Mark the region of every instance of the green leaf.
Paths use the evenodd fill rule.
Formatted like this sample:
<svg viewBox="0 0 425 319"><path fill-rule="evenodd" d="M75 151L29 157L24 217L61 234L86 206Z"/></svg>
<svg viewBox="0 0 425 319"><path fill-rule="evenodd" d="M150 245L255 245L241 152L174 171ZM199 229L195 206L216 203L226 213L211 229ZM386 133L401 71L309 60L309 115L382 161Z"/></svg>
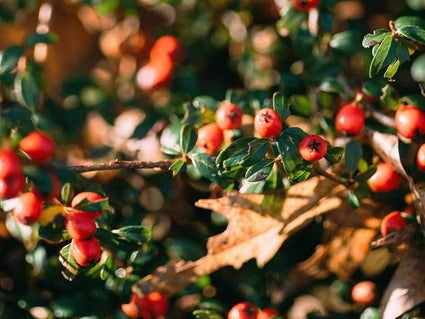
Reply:
<svg viewBox="0 0 425 319"><path fill-rule="evenodd" d="M3 74L10 71L16 67L23 53L23 48L20 46L18 46L14 45L16 46L11 46L4 50L0 58L0 74Z"/></svg>
<svg viewBox="0 0 425 319"><path fill-rule="evenodd" d="M325 78L320 85L320 90L324 92L337 93L344 93L344 86L341 82L334 78Z"/></svg>
<svg viewBox="0 0 425 319"><path fill-rule="evenodd" d="M28 177L30 181L32 181L39 191L44 195L50 194L53 189L53 183L48 172L44 170L38 168L34 166L30 166L28 165L23 168L24 175Z"/></svg>
<svg viewBox="0 0 425 319"><path fill-rule="evenodd" d="M223 317L217 312L213 310L194 310L193 313L196 319L223 319Z"/></svg>
<svg viewBox="0 0 425 319"><path fill-rule="evenodd" d="M195 97L192 102L193 106L199 110L208 109L209 109L215 112L218 108L219 107L219 103L213 98L209 96L197 96L199 97Z"/></svg>
<svg viewBox="0 0 425 319"><path fill-rule="evenodd" d="M374 81L371 80L367 80L369 81L364 82L362 87L362 91L366 94L367 94L377 99L381 99L380 98L383 93L382 91L383 87L382 85Z"/></svg>
<svg viewBox="0 0 425 319"><path fill-rule="evenodd" d="M329 43L330 47L337 50L348 53L359 52L362 48L360 44L361 37L358 31L352 30L347 30L333 35Z"/></svg>
<svg viewBox="0 0 425 319"><path fill-rule="evenodd" d="M90 201L86 198L85 198L79 202L74 208L81 211L90 212L97 212L103 210L107 208L109 204L109 202L108 198L104 198L96 201Z"/></svg>
<svg viewBox="0 0 425 319"><path fill-rule="evenodd" d="M400 65L400 60L397 59L397 60L393 62L393 63L389 65L385 73L384 72L384 77L390 79L392 79L398 70Z"/></svg>
<svg viewBox="0 0 425 319"><path fill-rule="evenodd" d="M391 33L390 31L383 29L378 29L374 31L373 34L368 34L363 38L362 45L363 47L368 48L372 47L382 42L386 36L390 35Z"/></svg>
<svg viewBox="0 0 425 319"><path fill-rule="evenodd" d="M301 129L301 128L293 126L293 127L288 128L283 131L283 135L285 135L291 139L294 144L299 145L299 144L304 137L308 135L308 134Z"/></svg>
<svg viewBox="0 0 425 319"><path fill-rule="evenodd" d="M193 165L197 168L201 175L222 188L225 189L233 188L234 182L221 177L219 173L218 169L213 158L212 158L206 153L197 153L192 156L192 161Z"/></svg>
<svg viewBox="0 0 425 319"><path fill-rule="evenodd" d="M344 152L344 148L342 147L335 147L331 146L327 141L327 152L325 156L325 160L326 158L330 163L335 164L339 162L340 161L342 157Z"/></svg>
<svg viewBox="0 0 425 319"><path fill-rule="evenodd" d="M406 104L410 104L420 108L423 106L425 109L425 97L420 94L413 94L409 95L405 95L401 98L401 102L405 103ZM423 59L424 61L424 68L425 66L425 54Z"/></svg>
<svg viewBox="0 0 425 319"><path fill-rule="evenodd" d="M301 156L299 152L298 147L291 142L284 134L278 139L277 144L278 148L281 155L283 164L286 171L288 175L290 180L295 181L299 181L299 178L306 175L307 171L304 165L304 161Z"/></svg>
<svg viewBox="0 0 425 319"><path fill-rule="evenodd" d="M181 128L180 135L180 147L183 154L187 154L189 152L195 147L197 139L197 133L193 128L192 126L188 124L184 124Z"/></svg>
<svg viewBox="0 0 425 319"><path fill-rule="evenodd" d="M175 162L169 167L169 170L173 171L173 176L175 176L179 174L182 171L187 169L187 165L185 161L181 159L180 159Z"/></svg>
<svg viewBox="0 0 425 319"><path fill-rule="evenodd" d="M354 194L356 195L359 200L370 197L372 193L372 191L370 187L367 182L360 182L354 190Z"/></svg>
<svg viewBox="0 0 425 319"><path fill-rule="evenodd" d="M313 110L313 102L309 96L303 95L297 95L295 94L291 96L291 101L293 113L306 117L311 115Z"/></svg>
<svg viewBox="0 0 425 319"><path fill-rule="evenodd" d="M95 237L101 242L109 247L113 249L120 250L127 252L132 252L140 249L146 242L143 238L147 237L142 233L145 231L141 231L140 235L139 235L142 240L137 240L138 236L136 234L133 240L132 234L127 237L123 236L115 230L112 232L98 227ZM141 226L133 226L136 227L143 227Z"/></svg>
<svg viewBox="0 0 425 319"><path fill-rule="evenodd" d="M398 55L400 62L400 64L404 63L406 61L410 60L410 55L409 50L405 43L403 41L399 41L397 42L398 50Z"/></svg>
<svg viewBox="0 0 425 319"><path fill-rule="evenodd" d="M113 279L115 278L115 273L118 268L117 264L116 264L114 259L112 255L108 255L105 262L104 263L101 268L100 275L100 277L102 280Z"/></svg>
<svg viewBox="0 0 425 319"><path fill-rule="evenodd" d="M372 175L376 172L376 165L371 165L373 166L370 166L363 172L357 175L356 175L354 179L359 182L367 182Z"/></svg>
<svg viewBox="0 0 425 319"><path fill-rule="evenodd" d="M18 102L22 105L35 112L35 110L38 104L39 98L39 89L35 79L29 72L24 72L23 74L19 74L15 77L14 86L16 97Z"/></svg>
<svg viewBox="0 0 425 319"><path fill-rule="evenodd" d="M411 39L418 42L422 44L425 44L425 30L421 28L413 26L405 26L398 29L399 34L409 39Z"/></svg>
<svg viewBox="0 0 425 319"><path fill-rule="evenodd" d="M411 70L411 74L413 79L418 82L425 82L425 54L423 54L416 58L416 60L412 63Z"/></svg>
<svg viewBox="0 0 425 319"><path fill-rule="evenodd" d="M267 147L268 139L266 138L262 138L260 139L256 139L248 143L249 148L248 149L247 154L242 158L242 162L241 165L245 167L251 166L252 165L263 159L266 154L268 150L268 145Z"/></svg>
<svg viewBox="0 0 425 319"><path fill-rule="evenodd" d="M241 152L243 152L247 153L249 148L249 143L257 139L254 137L244 137L235 141L228 146L219 153L216 159L216 164L218 165L222 164L225 160L229 158L239 154L240 156Z"/></svg>
<svg viewBox="0 0 425 319"><path fill-rule="evenodd" d="M56 221L45 226L40 226L38 230L38 236L41 238L51 242L60 242L64 240L70 239L70 237L65 228L65 220L61 222Z"/></svg>
<svg viewBox="0 0 425 319"><path fill-rule="evenodd" d="M79 273L82 268L76 261L73 256L70 248L71 244L68 244L61 249L59 253L59 259L61 263L66 269L67 272L69 273L68 276L75 276ZM74 278L70 278L66 278L71 280Z"/></svg>
<svg viewBox="0 0 425 319"><path fill-rule="evenodd" d="M129 226L127 226L119 229L113 230L112 233L117 234L122 238L134 243L141 244L150 241L151 237L151 231L149 228L141 226L133 225Z"/></svg>
<svg viewBox="0 0 425 319"><path fill-rule="evenodd" d="M360 204L359 200L355 194L349 190L347 192L347 196L348 202L351 208L356 209L360 206Z"/></svg>
<svg viewBox="0 0 425 319"><path fill-rule="evenodd" d="M167 126L163 131L160 138L161 150L163 152L166 154L173 155L178 155L182 152L180 144L180 137L182 129L183 124L181 123L175 123Z"/></svg>
<svg viewBox="0 0 425 319"><path fill-rule="evenodd" d="M245 178L250 182L256 182L264 180L268 177L273 167L274 159L263 159L252 166L246 171Z"/></svg>
<svg viewBox="0 0 425 319"><path fill-rule="evenodd" d="M61 198L64 203L68 203L70 201L71 193L71 183L68 182L64 184L63 185L61 189Z"/></svg>
<svg viewBox="0 0 425 319"><path fill-rule="evenodd" d="M275 92L273 95L273 109L278 113L280 117L282 122L286 120L286 118L290 115L289 104L287 99L279 92Z"/></svg>
<svg viewBox="0 0 425 319"><path fill-rule="evenodd" d="M420 18L416 16L401 16L394 21L394 26L397 30L398 29L408 26L421 27L419 28L425 29L425 20Z"/></svg>
<svg viewBox="0 0 425 319"><path fill-rule="evenodd" d="M380 71L384 67L392 63L396 60L397 56L397 43L391 35L387 35L382 42L376 52L376 54L373 58L371 64L370 63L369 76L371 77Z"/></svg>
<svg viewBox="0 0 425 319"><path fill-rule="evenodd" d="M344 156L346 166L350 173L350 174L354 174L356 170L360 160L362 156L362 148L361 144L357 141L355 140L351 140L351 141L347 143L345 150L345 158Z"/></svg>
<svg viewBox="0 0 425 319"><path fill-rule="evenodd" d="M31 35L25 40L25 46L30 47L34 46L38 43L43 43L48 44L57 42L58 38L57 34L51 33L35 33Z"/></svg>
<svg viewBox="0 0 425 319"><path fill-rule="evenodd" d="M400 106L400 98L397 91L391 86L390 85L386 85L382 90L381 102L387 107L394 110L398 109Z"/></svg>

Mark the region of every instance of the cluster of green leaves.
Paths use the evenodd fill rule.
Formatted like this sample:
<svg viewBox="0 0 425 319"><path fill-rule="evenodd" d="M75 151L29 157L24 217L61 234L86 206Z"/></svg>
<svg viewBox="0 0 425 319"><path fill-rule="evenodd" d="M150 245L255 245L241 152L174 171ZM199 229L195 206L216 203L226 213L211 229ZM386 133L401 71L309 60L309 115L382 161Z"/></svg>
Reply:
<svg viewBox="0 0 425 319"><path fill-rule="evenodd" d="M372 47L372 52L373 58L370 65L369 72L369 76L372 77L385 69L383 76L386 78L391 79L395 76L401 64L409 60L411 54L418 50L423 50L425 43L425 20L415 16L403 16L390 23L391 30L380 29L376 30L371 34L365 36L362 43L364 47L368 48ZM416 81L425 81L425 77L423 71L424 67L423 56L416 60L411 70L412 76Z"/></svg>
<svg viewBox="0 0 425 319"><path fill-rule="evenodd" d="M181 156L170 168L176 174L187 169L196 170L198 174L202 176L226 190L233 189L243 179L241 191L251 193L261 192L267 189L275 189L284 187L286 179L290 184L304 181L309 177L313 167L313 163L305 161L299 153L299 142L308 134L299 128L284 126L281 133L275 138L260 138L252 136L243 136L241 132L235 133L233 142L225 146L217 156L213 157L199 149L195 147L197 135L195 127L190 124L180 122L166 128L163 132L161 138L162 151L167 154L175 156ZM273 96L271 106L279 115L283 124L290 114L289 102L277 91ZM332 165L339 162L343 153L343 147L332 147L328 142L328 151L325 157ZM201 114L205 114L204 118L211 119L211 114L214 114L216 104L210 100L199 109ZM197 98L194 103L195 107L201 99Z"/></svg>

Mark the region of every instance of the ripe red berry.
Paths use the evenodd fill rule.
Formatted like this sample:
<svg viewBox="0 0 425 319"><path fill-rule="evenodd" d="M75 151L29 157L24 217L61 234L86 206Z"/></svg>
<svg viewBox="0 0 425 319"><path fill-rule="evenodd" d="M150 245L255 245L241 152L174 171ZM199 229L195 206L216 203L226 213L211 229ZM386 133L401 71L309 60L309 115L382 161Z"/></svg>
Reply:
<svg viewBox="0 0 425 319"><path fill-rule="evenodd" d="M173 64L180 63L184 60L184 51L182 46L179 40L175 37L171 35L166 35L157 39L150 52L150 61L160 61L165 59L169 59Z"/></svg>
<svg viewBox="0 0 425 319"><path fill-rule="evenodd" d="M340 109L336 117L335 124L336 122L336 130L339 132L346 132L347 134L354 135L358 134L362 129L364 125L365 120L364 119L364 115L361 109L357 105L353 103L349 103Z"/></svg>
<svg viewBox="0 0 425 319"><path fill-rule="evenodd" d="M73 256L77 263L81 266L89 266L94 264L100 259L101 253L101 249L97 240L94 236L87 239L81 240L72 239L71 244L71 251Z"/></svg>
<svg viewBox="0 0 425 319"><path fill-rule="evenodd" d="M151 313L153 318L156 318L165 315L168 309L168 302L164 295L159 292L151 292L146 296L146 300L148 304L148 309L150 313Z"/></svg>
<svg viewBox="0 0 425 319"><path fill-rule="evenodd" d="M238 106L232 103L228 102L223 102L217 110L215 114L215 120L217 124L221 130L230 130L238 128L241 125L243 112Z"/></svg>
<svg viewBox="0 0 425 319"><path fill-rule="evenodd" d="M370 177L368 181L370 186L373 191L386 192L392 191L398 187L401 181L401 179L397 172L394 169L391 164L387 163L378 163L377 166L376 172Z"/></svg>
<svg viewBox="0 0 425 319"><path fill-rule="evenodd" d="M22 172L21 160L15 150L14 150L6 148L0 151L0 178L2 178L17 174L21 174Z"/></svg>
<svg viewBox="0 0 425 319"><path fill-rule="evenodd" d="M229 312L228 315L228 319L256 319L257 315L259 311L257 307L254 305L248 302L240 302L232 307Z"/></svg>
<svg viewBox="0 0 425 319"><path fill-rule="evenodd" d="M55 150L55 142L49 137L42 133L38 131L33 131L28 135L20 141L19 146L22 151L28 155L33 162L40 163L45 163L51 160L54 154Z"/></svg>
<svg viewBox="0 0 425 319"><path fill-rule="evenodd" d="M320 0L294 0L293 2L296 9L300 10L301 11L307 11L318 6Z"/></svg>
<svg viewBox="0 0 425 319"><path fill-rule="evenodd" d="M137 305L133 302L128 302L130 303L122 304L121 303L121 308L124 313L128 316L132 318L139 318L139 309Z"/></svg>
<svg viewBox="0 0 425 319"><path fill-rule="evenodd" d="M396 112L395 117L395 125L397 130L400 135L406 138L412 138L417 134L421 135L425 135L425 114L419 109L412 105L404 105L399 108Z"/></svg>
<svg viewBox="0 0 425 319"><path fill-rule="evenodd" d="M198 135L197 139L196 146L203 148L207 153L211 154L215 152L219 148L223 142L224 138L222 130L218 126L218 125L214 123L210 123L201 127L198 131Z"/></svg>
<svg viewBox="0 0 425 319"><path fill-rule="evenodd" d="M422 144L419 148L417 152L416 161L417 166L420 171L425 172L425 144Z"/></svg>
<svg viewBox="0 0 425 319"><path fill-rule="evenodd" d="M397 231L398 231L403 228L406 224L406 220L401 214L399 211L394 211L388 214L382 219L380 229L382 236L387 236L390 232Z"/></svg>
<svg viewBox="0 0 425 319"><path fill-rule="evenodd" d="M71 238L79 240L87 239L96 233L96 225L92 218L87 213L75 211L67 214L66 219L66 229Z"/></svg>
<svg viewBox="0 0 425 319"><path fill-rule="evenodd" d="M371 281L364 281L357 283L353 288L351 292L352 300L355 302L360 304L364 306L370 306L374 304L377 300L378 296L378 291L377 287L375 283Z"/></svg>
<svg viewBox="0 0 425 319"><path fill-rule="evenodd" d="M150 90L155 89L169 85L171 81L172 71L172 62L168 59L164 59L162 60L157 60L151 61L140 69L137 73L137 83L139 87L143 90Z"/></svg>
<svg viewBox="0 0 425 319"><path fill-rule="evenodd" d="M321 137L317 135L308 135L301 140L299 147L299 151L303 159L307 161L312 162L317 161L321 159L326 155L327 151L327 145L325 140Z"/></svg>
<svg viewBox="0 0 425 319"><path fill-rule="evenodd" d="M267 319L271 318L275 316L279 316L279 313L276 309L272 308L267 308L262 310L257 314L257 315L256 319Z"/></svg>
<svg viewBox="0 0 425 319"><path fill-rule="evenodd" d="M276 137L280 132L282 128L282 122L277 112L272 109L268 108L264 108L258 111L254 119L254 127L255 131L263 137L269 138L272 137Z"/></svg>
<svg viewBox="0 0 425 319"><path fill-rule="evenodd" d="M18 203L12 210L13 216L16 220L22 224L27 225L31 225L35 223L40 217L43 209L43 204L41 199L33 192L27 192L20 195Z"/></svg>
<svg viewBox="0 0 425 319"><path fill-rule="evenodd" d="M0 178L0 198L11 198L17 196L20 192L24 190L25 184L25 178L22 173L18 173L10 175Z"/></svg>
<svg viewBox="0 0 425 319"><path fill-rule="evenodd" d="M94 202L105 199L102 196L94 192L82 192L77 194L73 197L73 198L71 202L71 207L76 207L82 200L86 199L91 202ZM89 211L83 212L88 215L93 219L94 219L102 215L103 211L104 210L99 210L101 211Z"/></svg>

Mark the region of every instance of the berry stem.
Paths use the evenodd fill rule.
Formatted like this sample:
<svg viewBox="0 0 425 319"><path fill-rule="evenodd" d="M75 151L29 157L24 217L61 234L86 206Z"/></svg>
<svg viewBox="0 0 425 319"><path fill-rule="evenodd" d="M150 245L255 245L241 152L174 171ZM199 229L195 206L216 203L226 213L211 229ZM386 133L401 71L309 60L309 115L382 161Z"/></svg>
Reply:
<svg viewBox="0 0 425 319"><path fill-rule="evenodd" d="M316 173L325 177L342 185L343 185L348 188L349 186L347 183L342 180L338 178L334 175L329 173L322 169L318 163L317 162L313 164L313 168Z"/></svg>
<svg viewBox="0 0 425 319"><path fill-rule="evenodd" d="M171 160L153 161L130 161L112 160L108 162L104 163L92 164L87 164L81 165L71 166L67 167L77 173L81 173L93 171L109 170L120 169L155 169L166 170L177 160L175 159Z"/></svg>

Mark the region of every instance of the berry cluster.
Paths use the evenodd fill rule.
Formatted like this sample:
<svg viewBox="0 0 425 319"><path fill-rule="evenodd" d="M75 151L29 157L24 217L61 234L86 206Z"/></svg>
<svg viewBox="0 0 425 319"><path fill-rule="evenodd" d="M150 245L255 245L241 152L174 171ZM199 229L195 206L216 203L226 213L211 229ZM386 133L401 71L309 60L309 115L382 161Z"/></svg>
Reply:
<svg viewBox="0 0 425 319"><path fill-rule="evenodd" d="M132 318L154 319L156 318L163 317L166 313L168 309L168 304L167 300L164 295L159 292L152 292L147 295L142 297L141 297L136 294L132 294L129 303L122 304L121 307L122 311L128 316Z"/></svg>
<svg viewBox="0 0 425 319"><path fill-rule="evenodd" d="M228 319L267 319L277 317L279 317L279 313L276 309L272 308L259 309L256 305L248 302L240 302L232 307L228 313Z"/></svg>
<svg viewBox="0 0 425 319"><path fill-rule="evenodd" d="M150 90L169 85L172 77L172 73L176 65L180 64L184 58L184 52L182 46L176 37L170 35L166 35L156 40L150 52L149 62L140 69L137 74L137 83L142 90Z"/></svg>

